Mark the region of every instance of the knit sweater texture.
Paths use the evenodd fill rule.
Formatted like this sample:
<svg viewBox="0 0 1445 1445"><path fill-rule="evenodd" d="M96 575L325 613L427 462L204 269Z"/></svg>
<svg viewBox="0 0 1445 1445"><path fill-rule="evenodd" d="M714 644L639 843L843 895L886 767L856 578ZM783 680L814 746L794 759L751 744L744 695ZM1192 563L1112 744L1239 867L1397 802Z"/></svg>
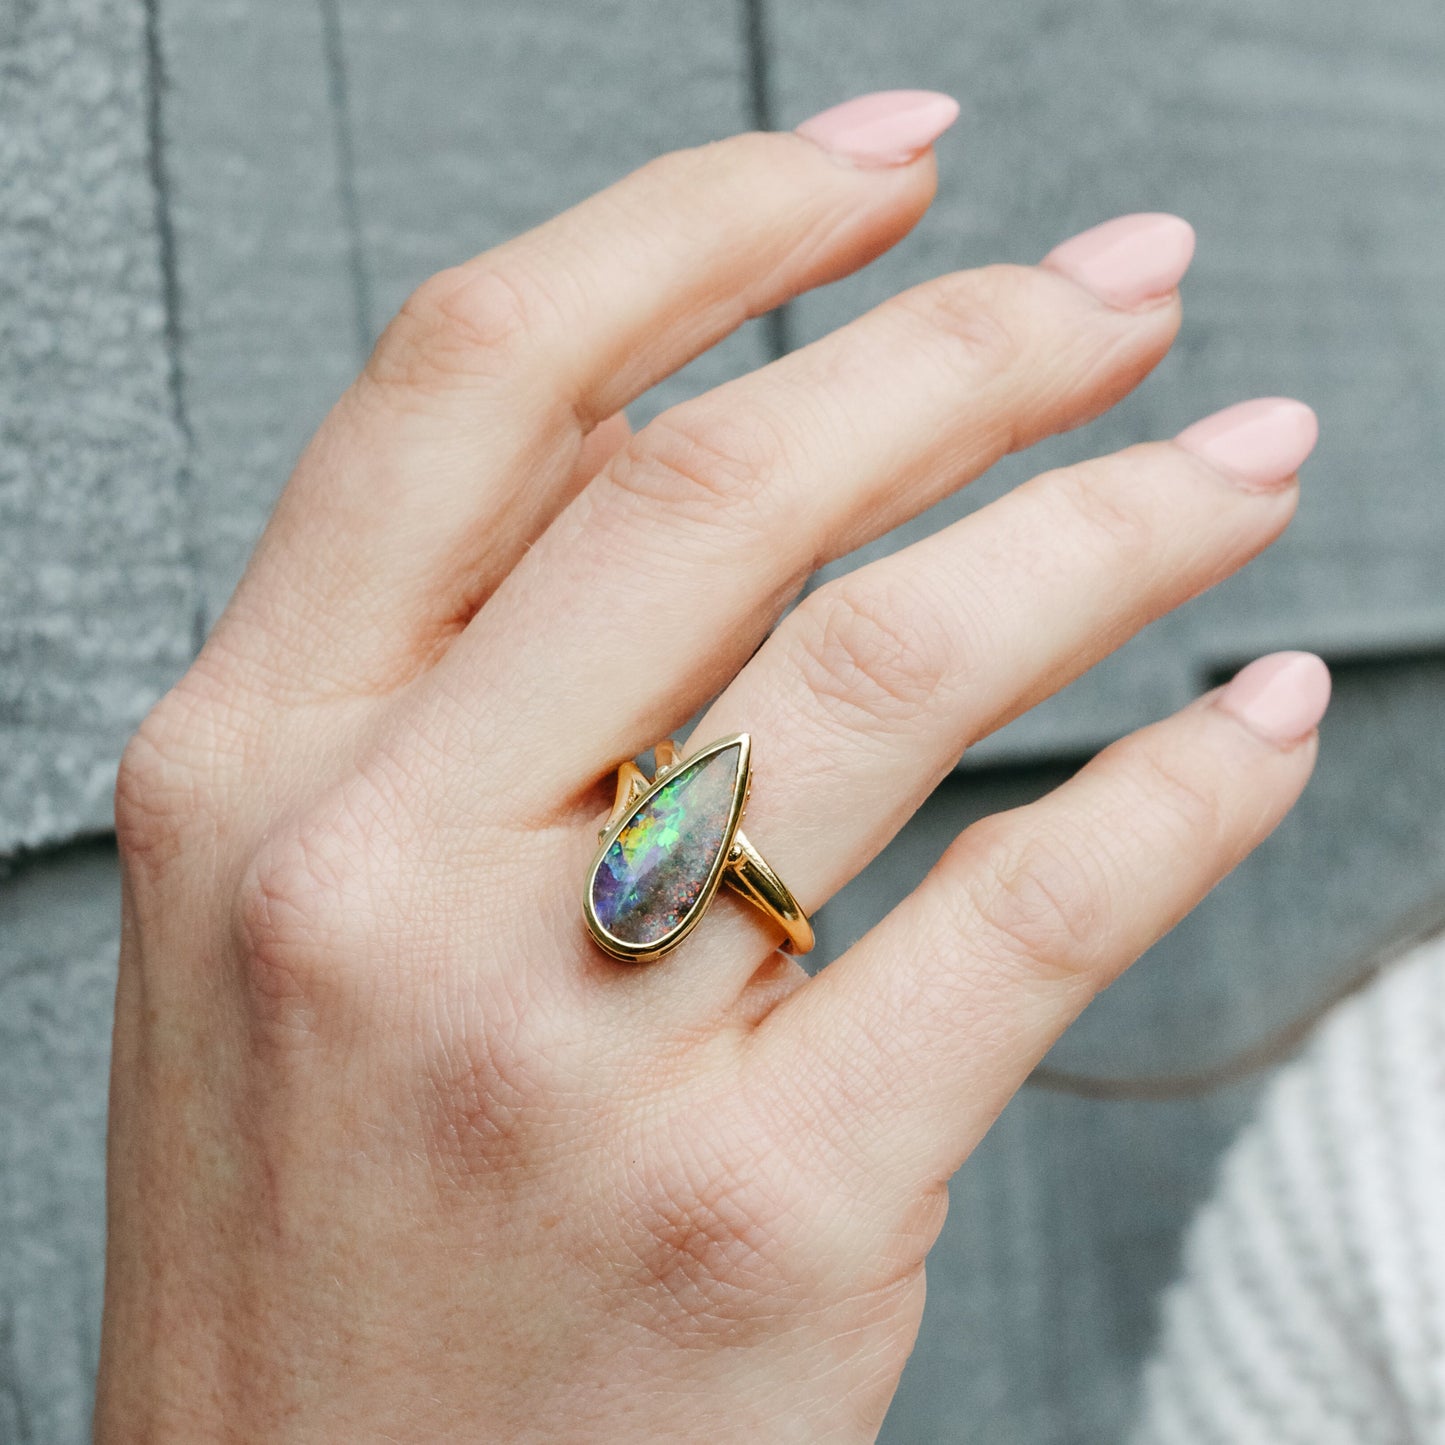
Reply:
<svg viewBox="0 0 1445 1445"><path fill-rule="evenodd" d="M1161 1345L1145 1372L1142 1411L1132 1445L1398 1445L1445 1442L1445 937L1422 946L1329 1016L1304 1054L1271 1084L1258 1115L1227 1153L1215 1196L1190 1228L1181 1278L1165 1300Z"/></svg>

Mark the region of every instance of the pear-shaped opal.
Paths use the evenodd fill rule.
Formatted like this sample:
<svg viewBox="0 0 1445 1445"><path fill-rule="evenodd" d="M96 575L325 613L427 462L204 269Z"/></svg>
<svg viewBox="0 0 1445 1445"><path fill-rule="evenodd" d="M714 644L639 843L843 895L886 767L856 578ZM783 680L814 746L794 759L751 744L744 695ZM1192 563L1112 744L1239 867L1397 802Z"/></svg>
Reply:
<svg viewBox="0 0 1445 1445"><path fill-rule="evenodd" d="M734 798L742 785L742 744L738 742L677 766L656 791L643 798L599 860L590 883L593 914L609 934L624 943L644 949L671 934L702 903L720 854L730 845Z"/></svg>

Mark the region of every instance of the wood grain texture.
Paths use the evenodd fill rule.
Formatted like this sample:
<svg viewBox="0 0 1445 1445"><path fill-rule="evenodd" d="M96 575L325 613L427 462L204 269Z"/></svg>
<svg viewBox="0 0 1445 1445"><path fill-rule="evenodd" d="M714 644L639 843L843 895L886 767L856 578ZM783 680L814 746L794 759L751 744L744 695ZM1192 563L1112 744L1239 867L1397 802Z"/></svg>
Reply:
<svg viewBox="0 0 1445 1445"><path fill-rule="evenodd" d="M748 127L747 65L738 5L689 0L663 5L640 0L602 0L566 11L523 5L479 6L472 0L435 0L419 25L414 12L388 5L341 0L342 35L355 140L356 189L371 306L370 327L376 331L415 285L430 273L519 234L666 150L701 143ZM640 422L669 401L762 362L767 354L754 326L663 385L633 415Z"/></svg>
<svg viewBox="0 0 1445 1445"><path fill-rule="evenodd" d="M441 1L419 10L352 0L0 0L0 855L108 826L111 775L122 741L226 598L299 448L400 298L427 274L537 222L663 149L741 129L765 101L783 126L848 94L882 85L936 85L963 98L966 115L942 144L943 189L934 212L893 257L790 308L789 333L805 341L910 281L1000 257L1034 259L1069 232L1128 208L1179 209L1201 232L1180 344L1158 374L1113 416L1020 460L863 555L873 555L979 504L1034 469L1173 431L1202 412L1253 392L1294 392L1319 408L1325 429L1292 535L1241 577L1155 628L1067 694L975 751L979 768L950 780L886 854L822 914L824 957L884 911L970 818L1038 793L1097 743L1172 708L1224 667L1274 645L1313 645L1344 663L1316 783L1278 836L1082 1020L1055 1052L1058 1064L1111 1075L1208 1063L1287 1017L1417 899L1445 885L1445 616L1440 395L1445 379L1445 36L1432 0L1365 10L1338 0L964 4L956 0L760 0L765 65L749 64L743 5L627 0L549 7ZM884 1439L1087 1445L1119 1439L1178 1236L1253 1088L1183 1104L1102 1104L1024 1093L955 1182L953 1212L930 1271L929 1311ZM112 855L84 846L34 858L0 882L0 1445L58 1445L84 1436L98 1314L103 1105L117 898ZM640 402L634 419L766 358L780 333L757 323Z"/></svg>
<svg viewBox="0 0 1445 1445"><path fill-rule="evenodd" d="M254 0L221 8L204 0L167 0L165 26L174 77L166 113L173 146L187 397L195 443L195 492L207 515L198 530L209 618L224 604L301 446L406 294L430 274L529 228L665 149L717 137L746 124L742 32L734 8L693 0L660 8L639 0L607 0L586 13L441 0L421 12L369 0ZM760 340L750 331L667 384L638 414L763 360Z"/></svg>
<svg viewBox="0 0 1445 1445"><path fill-rule="evenodd" d="M839 565L849 567L963 514L1035 470L1173 432L1211 409L1254 394L1297 394L1321 412L1323 438L1305 473L1305 501L1288 537L1246 572L1152 629L1089 677L971 753L980 763L1092 747L1185 699L1214 670L1278 646L1312 646L1338 658L1445 647L1445 598L1436 561L1445 551L1445 507L1440 504L1445 428L1438 400L1445 385L1445 39L1434 0L1410 0L1378 15L1336 0L1302 6L1285 0L1208 0L1192 5L1120 0L1071 7L1044 0L992 7L949 0L907 0L871 24L852 0L791 0L766 5L778 122L787 125L846 95L886 85L936 86L961 98L965 114L940 145L942 192L915 235L864 274L798 303L792 320L795 337L809 340L904 286L951 269L1001 260L1033 261L1070 233L1125 210L1175 210L1196 224L1200 249L1184 288L1185 326L1173 354L1137 394L1098 423L1002 465L985 481Z"/></svg>
<svg viewBox="0 0 1445 1445"><path fill-rule="evenodd" d="M297 454L361 360L341 155L344 120L337 114L324 13L317 0L251 0L244 4L197 0L164 0L160 13L166 76L163 116L177 266L180 381L189 428L190 516L194 561L207 627L223 607Z"/></svg>
<svg viewBox="0 0 1445 1445"><path fill-rule="evenodd" d="M537 223L663 149L723 135L747 125L748 91L740 12L694 0L660 10L644 0L612 0L583 16L451 1L418 16L372 0L250 0L219 5L196 0L70 0L12 14L0 34L8 77L1 99L6 217L0 228L0 373L8 410L0 447L0 563L8 604L0 619L0 853L108 828L115 758L147 707L185 667L199 635L221 609L302 445L356 369L387 315L426 274ZM767 359L766 340L755 325L640 403L638 416Z"/></svg>
<svg viewBox="0 0 1445 1445"><path fill-rule="evenodd" d="M167 275L156 215L148 15L141 0L53 0L12 10L0 33L0 853L110 826L114 758L148 705L188 661L194 603L185 518L184 444L170 367Z"/></svg>
<svg viewBox="0 0 1445 1445"><path fill-rule="evenodd" d="M0 1441L5 1445L72 1445L89 1438L92 1380L97 1361L103 1260L104 1150L111 1011L119 930L119 886L113 849L103 842L60 849L0 879Z"/></svg>

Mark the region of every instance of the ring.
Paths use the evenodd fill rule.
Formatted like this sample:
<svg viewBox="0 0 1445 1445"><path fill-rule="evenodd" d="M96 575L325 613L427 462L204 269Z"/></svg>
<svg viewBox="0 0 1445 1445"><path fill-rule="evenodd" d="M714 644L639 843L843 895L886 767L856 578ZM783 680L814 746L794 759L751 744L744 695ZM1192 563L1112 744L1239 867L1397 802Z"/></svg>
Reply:
<svg viewBox="0 0 1445 1445"><path fill-rule="evenodd" d="M792 893L743 834L740 825L750 788L750 734L738 733L714 742L682 761L676 743L669 739L655 746L656 771L651 781L633 761L619 766L615 804L600 833L600 846L588 872L583 901L587 926L597 944L611 956L631 963L652 960L672 950L695 927L723 882L783 927L787 952L805 953L815 945L813 927Z"/></svg>

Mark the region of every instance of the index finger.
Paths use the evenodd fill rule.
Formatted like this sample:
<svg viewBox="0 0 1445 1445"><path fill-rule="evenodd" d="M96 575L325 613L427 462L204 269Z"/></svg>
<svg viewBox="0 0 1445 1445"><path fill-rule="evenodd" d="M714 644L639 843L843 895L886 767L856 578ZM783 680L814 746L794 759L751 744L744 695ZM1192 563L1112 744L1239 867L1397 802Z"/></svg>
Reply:
<svg viewBox="0 0 1445 1445"><path fill-rule="evenodd" d="M593 427L753 317L864 264L909 231L933 198L936 174L929 146L957 113L956 101L929 92L895 92L842 106L819 133L816 119L799 134L750 133L662 156L534 230L423 281L386 329L365 368L301 460L242 584L246 629L227 619L232 650L253 658L285 691L385 693L416 674L465 623L587 478L578 456ZM874 105L871 127L836 123Z"/></svg>

